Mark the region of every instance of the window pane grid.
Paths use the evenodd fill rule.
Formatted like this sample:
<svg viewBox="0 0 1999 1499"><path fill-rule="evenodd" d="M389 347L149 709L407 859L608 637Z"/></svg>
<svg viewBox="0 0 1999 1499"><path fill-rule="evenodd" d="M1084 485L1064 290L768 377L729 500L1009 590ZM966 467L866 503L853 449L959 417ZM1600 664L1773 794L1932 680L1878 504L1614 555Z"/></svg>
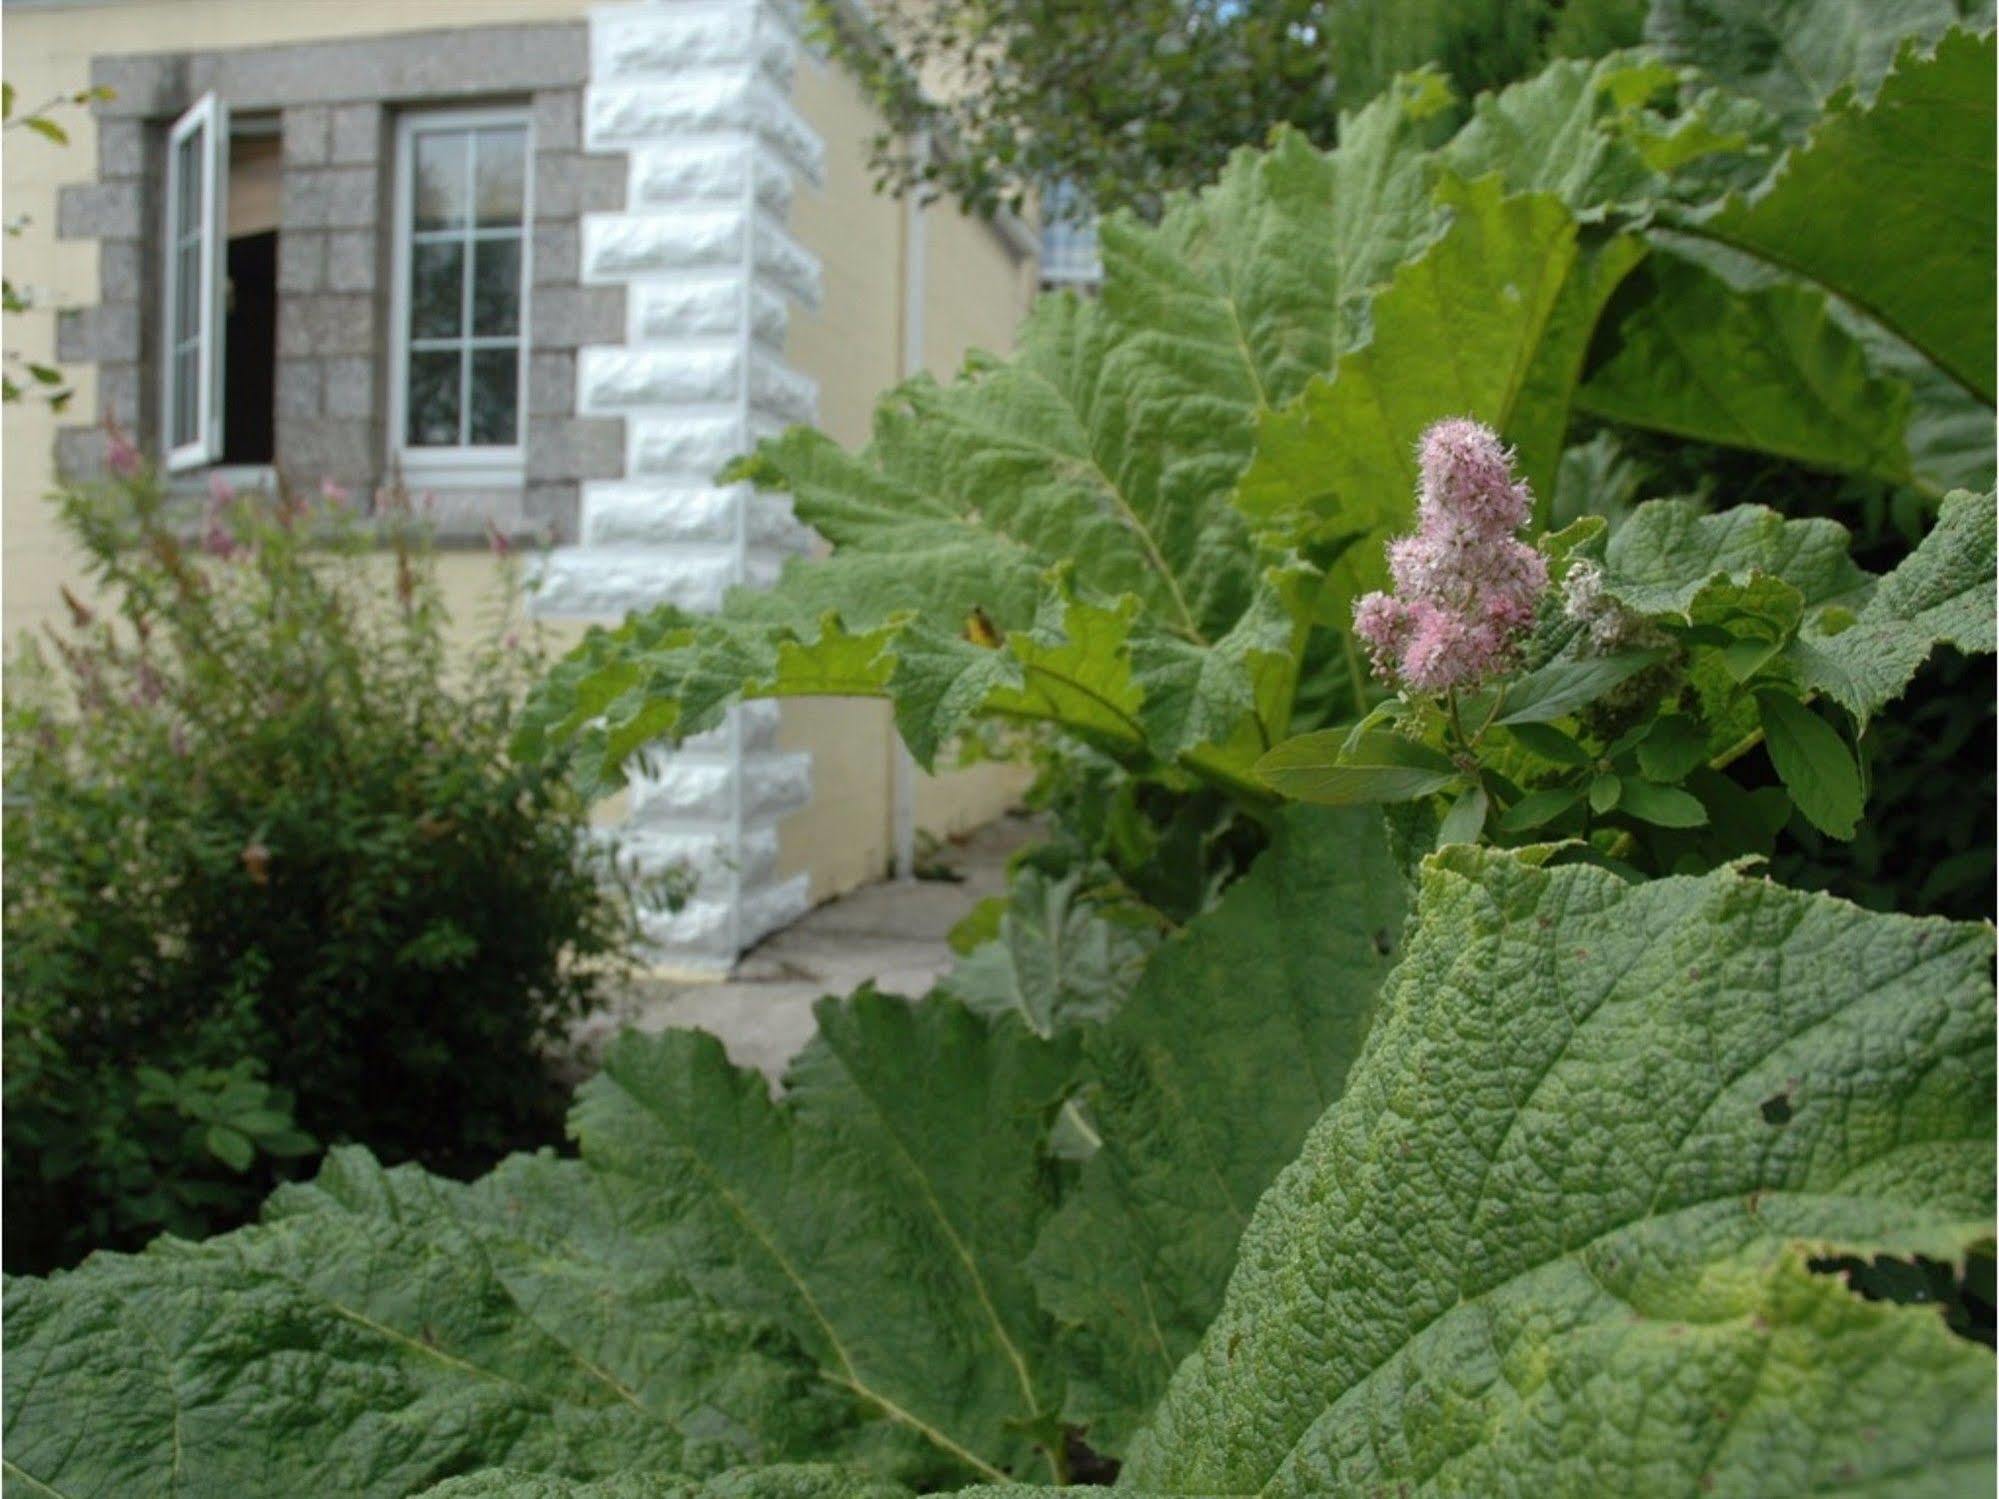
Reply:
<svg viewBox="0 0 1999 1499"><path fill-rule="evenodd" d="M404 441L411 448L511 447L519 445L519 382L524 341L521 304L524 298L526 130L521 124L482 124L416 129L411 138L406 227L408 296L403 320L406 354Z"/></svg>

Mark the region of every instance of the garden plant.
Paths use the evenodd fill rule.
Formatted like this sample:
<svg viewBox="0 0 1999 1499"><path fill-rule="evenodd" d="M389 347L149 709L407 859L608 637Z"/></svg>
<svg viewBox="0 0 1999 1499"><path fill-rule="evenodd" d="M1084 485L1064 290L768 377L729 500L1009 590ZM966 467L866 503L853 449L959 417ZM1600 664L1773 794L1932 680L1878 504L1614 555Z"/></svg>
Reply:
<svg viewBox="0 0 1999 1499"><path fill-rule="evenodd" d="M6 709L5 1216L8 1271L51 1269L99 1247L136 1248L163 1229L191 1237L246 1221L277 1180L306 1171L323 1144L361 1140L384 1157L472 1175L513 1149L559 1140L564 1093L541 1060L615 980L630 946L632 905L558 762L510 762L504 750L522 695L544 661L510 598L490 620L461 622L479 645L455 653L432 554L415 516L391 495L365 523L347 497L215 493L188 512L114 431L108 480L59 497L61 519L93 574L63 623L10 662Z"/></svg>
<svg viewBox="0 0 1999 1499"><path fill-rule="evenodd" d="M1158 218L1107 222L1102 297L1043 299L1012 354L892 392L862 453L793 430L739 465L833 544L705 619L663 609L594 635L541 683L516 740L521 757L577 753L599 783L747 696L875 695L925 764L961 745L1032 739L1059 831L957 935L965 957L935 994L831 997L777 1092L698 1031L620 1037L570 1111L579 1157L519 1153L469 1184L344 1148L269 1199L258 1225L8 1284L5 1473L22 1494L233 1492L810 1499L1116 1483L1133 1495L1989 1493L1993 1482L1994 942L1989 922L1866 907L1778 876L1831 883L1888 785L1905 694L1964 692L1989 709L1994 628L1994 33L1949 6L1797 6L1838 31L1787 77L1755 72L1738 48L1557 62L1436 129L1450 91L1436 73L1405 74L1319 148L1283 130ZM1924 871L1870 870L1880 905L1946 899Z"/></svg>

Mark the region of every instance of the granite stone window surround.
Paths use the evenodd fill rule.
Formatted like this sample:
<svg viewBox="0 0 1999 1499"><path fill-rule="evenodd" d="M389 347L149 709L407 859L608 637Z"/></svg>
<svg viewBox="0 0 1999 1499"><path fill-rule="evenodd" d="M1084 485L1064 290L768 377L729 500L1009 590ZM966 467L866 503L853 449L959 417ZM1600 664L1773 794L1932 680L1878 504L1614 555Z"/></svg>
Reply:
<svg viewBox="0 0 1999 1499"><path fill-rule="evenodd" d="M58 357L97 366L100 417L114 412L154 452L159 440L166 131L176 117L212 90L237 113L276 113L282 142L275 430L276 468L306 488L326 478L368 496L392 476L390 426L397 119L407 111L492 105L524 109L532 125L532 222L523 481L500 488L426 485L441 536L448 541L478 541L489 523L512 535L575 540L581 481L623 474L623 420L576 416L576 349L585 344L622 341L624 290L582 284L578 265L580 216L624 206L626 157L583 153L579 113L588 64L587 29L580 23L469 28L206 52L114 55L93 58L92 82L117 91L97 108L96 180L63 188L56 217L59 238L99 242L99 302L58 315ZM92 425L64 429L58 436L58 471L87 477L102 466L102 433Z"/></svg>

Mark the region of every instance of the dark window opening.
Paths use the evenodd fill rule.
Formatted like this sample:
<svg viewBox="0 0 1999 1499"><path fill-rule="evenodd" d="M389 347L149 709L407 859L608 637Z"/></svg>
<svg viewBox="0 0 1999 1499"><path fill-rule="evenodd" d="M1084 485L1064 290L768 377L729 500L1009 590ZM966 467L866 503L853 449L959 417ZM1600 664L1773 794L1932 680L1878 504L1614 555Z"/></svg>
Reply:
<svg viewBox="0 0 1999 1499"><path fill-rule="evenodd" d="M274 461L279 218L282 187L282 142L275 117L238 115L232 119L229 143L224 305L221 463L264 467Z"/></svg>
<svg viewBox="0 0 1999 1499"><path fill-rule="evenodd" d="M229 464L270 464L276 451L274 426L277 306L277 231L271 230L230 237L227 247L227 289L222 462Z"/></svg>

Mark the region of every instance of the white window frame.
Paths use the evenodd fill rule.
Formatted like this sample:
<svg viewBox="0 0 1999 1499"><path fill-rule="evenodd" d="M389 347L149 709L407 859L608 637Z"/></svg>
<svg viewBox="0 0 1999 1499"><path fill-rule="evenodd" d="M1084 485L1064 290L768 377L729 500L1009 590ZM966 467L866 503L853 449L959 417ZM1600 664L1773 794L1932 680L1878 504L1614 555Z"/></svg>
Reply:
<svg viewBox="0 0 1999 1499"><path fill-rule="evenodd" d="M407 479L438 487L511 486L523 482L528 409L534 209L534 137L531 113L525 106L413 111L397 120L389 434L391 460ZM518 341L517 439L514 445L409 446L408 439L408 381L414 229L414 157L416 137L422 133L500 127L519 127L524 133L522 228L520 243L521 284ZM473 273L469 255L465 275Z"/></svg>
<svg viewBox="0 0 1999 1499"><path fill-rule="evenodd" d="M223 252L227 220L229 110L219 96L211 91L176 121L168 136L166 196L163 219L165 254L161 440L167 471L177 472L219 461L223 446L224 342L226 256ZM194 324L197 347L196 415L193 439L176 447L173 440L181 414L176 407L176 338L180 307L178 252L190 229L180 221L182 145L205 131L205 148L196 153L202 173L199 200L198 306Z"/></svg>

